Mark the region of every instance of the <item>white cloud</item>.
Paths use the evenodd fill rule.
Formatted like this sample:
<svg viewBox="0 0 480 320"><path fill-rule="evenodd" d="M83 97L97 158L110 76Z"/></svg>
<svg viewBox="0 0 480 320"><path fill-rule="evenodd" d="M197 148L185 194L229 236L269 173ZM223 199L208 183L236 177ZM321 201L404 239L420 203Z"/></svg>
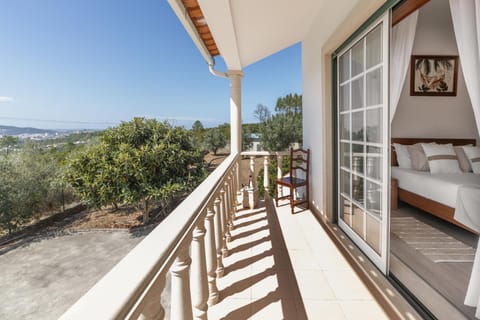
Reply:
<svg viewBox="0 0 480 320"><path fill-rule="evenodd" d="M4 96L0 96L0 103L5 102L10 102L14 100L13 97Z"/></svg>

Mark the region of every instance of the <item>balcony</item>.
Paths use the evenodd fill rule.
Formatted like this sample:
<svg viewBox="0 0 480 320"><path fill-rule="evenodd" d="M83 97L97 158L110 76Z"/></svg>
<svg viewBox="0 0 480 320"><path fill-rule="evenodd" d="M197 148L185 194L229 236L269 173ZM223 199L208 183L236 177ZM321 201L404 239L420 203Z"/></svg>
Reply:
<svg viewBox="0 0 480 320"><path fill-rule="evenodd" d="M317 319L327 317L331 319L387 319L387 316L311 212L306 210L291 216L289 206L280 205L277 209L268 197L260 202L258 209L243 209L238 191L245 178L258 172L257 162L267 166L271 155L280 157L284 154L249 153L250 161L241 159L241 155L231 155L178 207L136 247L63 315L62 319L253 319ZM265 170L264 183L268 189L268 170Z"/></svg>

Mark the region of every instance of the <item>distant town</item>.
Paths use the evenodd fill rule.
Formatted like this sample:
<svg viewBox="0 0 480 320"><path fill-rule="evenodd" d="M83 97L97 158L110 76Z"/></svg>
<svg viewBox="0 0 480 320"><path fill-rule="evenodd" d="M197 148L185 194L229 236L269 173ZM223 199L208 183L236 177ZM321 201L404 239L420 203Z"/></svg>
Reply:
<svg viewBox="0 0 480 320"><path fill-rule="evenodd" d="M61 129L57 130L53 129L43 129L28 127L21 127L0 125L0 138L6 136L12 136L17 138L21 140L35 140L37 141L63 138L73 134L91 133L97 130L81 129Z"/></svg>

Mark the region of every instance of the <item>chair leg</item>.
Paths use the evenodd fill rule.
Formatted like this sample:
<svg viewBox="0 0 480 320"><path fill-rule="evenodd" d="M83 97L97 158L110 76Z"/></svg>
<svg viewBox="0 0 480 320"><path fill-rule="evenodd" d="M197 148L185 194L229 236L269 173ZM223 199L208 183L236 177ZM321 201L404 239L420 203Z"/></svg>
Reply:
<svg viewBox="0 0 480 320"><path fill-rule="evenodd" d="M294 190L295 190L292 186L290 189L290 198L291 214L295 213L294 212Z"/></svg>
<svg viewBox="0 0 480 320"><path fill-rule="evenodd" d="M276 207L278 207L278 185L277 183L273 184L275 185L275 192L274 190L275 194L275 199Z"/></svg>

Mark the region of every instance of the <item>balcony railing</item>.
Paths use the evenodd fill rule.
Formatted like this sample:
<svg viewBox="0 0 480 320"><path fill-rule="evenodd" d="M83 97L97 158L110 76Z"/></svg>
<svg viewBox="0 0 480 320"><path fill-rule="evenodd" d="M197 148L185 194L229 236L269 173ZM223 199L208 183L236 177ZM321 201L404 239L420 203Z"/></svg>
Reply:
<svg viewBox="0 0 480 320"><path fill-rule="evenodd" d="M255 167L255 157L263 157L263 168L268 168L270 156L279 157L278 176L282 175L281 167L282 159L288 152L273 153L265 152L246 152L239 155L231 155L213 172L156 228L60 318L65 319L164 319L165 311L161 303L161 297L165 287L167 273L171 273L171 301L170 318L175 319L206 319L208 306L218 303L219 293L216 283L216 278L224 276L223 257L228 256L228 242L238 206L238 193L241 183L241 156L251 158L248 167L254 182L258 171ZM264 186L267 191L269 187L268 170L264 170Z"/></svg>

